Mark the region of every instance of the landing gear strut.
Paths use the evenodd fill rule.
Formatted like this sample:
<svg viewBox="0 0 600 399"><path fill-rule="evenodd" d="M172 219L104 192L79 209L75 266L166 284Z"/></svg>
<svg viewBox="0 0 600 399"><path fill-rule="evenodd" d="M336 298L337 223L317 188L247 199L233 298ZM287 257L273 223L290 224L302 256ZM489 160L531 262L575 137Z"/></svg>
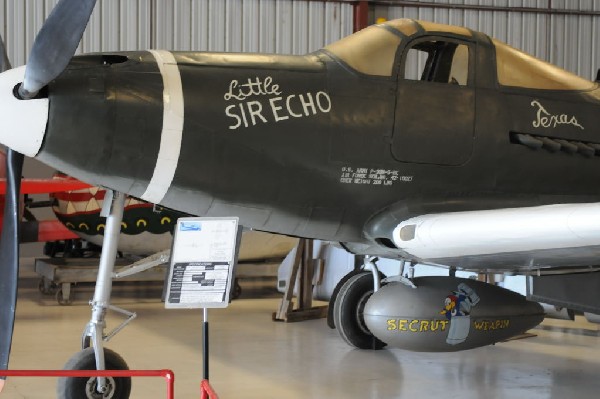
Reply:
<svg viewBox="0 0 600 399"><path fill-rule="evenodd" d="M101 215L107 217L102 250L92 306L92 315L82 337L82 351L74 355L65 366L66 369L127 370L127 365L123 359L113 351L104 348L104 342L111 338L136 316L136 314L110 305L113 272L117 251L117 247L126 195L108 190ZM78 399L83 398L94 399L99 398L128 399L131 388L131 378L115 378L99 377L97 378L67 378L59 380L58 391L58 397L66 399ZM105 319L108 309L117 311L128 316L127 320L109 334L104 333L106 325Z"/></svg>

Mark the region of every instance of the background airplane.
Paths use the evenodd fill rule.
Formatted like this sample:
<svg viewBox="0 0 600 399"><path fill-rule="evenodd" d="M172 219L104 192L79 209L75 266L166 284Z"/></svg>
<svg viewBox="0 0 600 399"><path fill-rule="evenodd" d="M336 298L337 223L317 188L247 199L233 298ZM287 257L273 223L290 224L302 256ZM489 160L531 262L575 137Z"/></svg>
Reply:
<svg viewBox="0 0 600 399"><path fill-rule="evenodd" d="M545 286L546 273L565 273L556 278L563 292L550 292L548 299L560 303L579 296L571 305L598 311L592 282L597 282L598 228L597 151L600 145L594 134L600 95L597 84L542 62L482 34L463 28L410 20L391 21L367 29L306 56L245 55L158 51L87 55L70 59L81 34L65 37L60 32L82 32L95 2L71 2L62 0L37 36L27 68L7 71L0 80L2 121L25 132L17 137L4 134L1 140L15 151L34 157L75 177L190 214L214 216L237 215L243 225L262 230L340 242L356 254L390 256L412 263L438 264L457 269L541 275L535 285ZM408 349L445 351L469 349L513 336L540 322L544 313L539 305L494 286L453 277L407 279L399 275L380 282L374 260L367 261L372 271L352 275L341 286L334 302L335 325L348 343L360 348L381 348L387 343ZM11 282L17 252L6 234L13 226L9 224L3 236L9 258L2 262L4 276ZM9 153L10 176L16 179L22 157ZM412 78L405 67L413 57L422 68ZM83 148L75 154L66 148L66 143ZM66 29L58 22L67 19L73 25Z"/></svg>
<svg viewBox="0 0 600 399"><path fill-rule="evenodd" d="M42 242L46 244L43 249L44 254L52 257L59 256L68 257L70 262L77 265L77 258L82 257L97 256L101 248L106 220L100 213L103 206L106 190L86 184L61 173L55 173L54 178L42 179L21 179L21 191L24 196L20 204L20 244ZM147 257L171 248L174 227L177 219L188 215L130 197L128 197L124 208L118 249L120 253L140 257ZM263 264L281 261L298 242L295 238L254 231L245 230L243 234L238 260L242 264L253 264L257 267ZM32 212L32 208L37 209L43 207L51 208L57 219L39 220ZM6 178L0 177L0 206L4 209L4 194L6 190ZM50 201L33 201L27 195L48 194ZM0 153L1 162L0 175L4 175L5 157ZM236 280L236 293L241 292L241 288ZM251 275L260 275L260 271L252 271ZM3 216L0 211L0 222ZM70 303L68 300L59 303Z"/></svg>
<svg viewBox="0 0 600 399"><path fill-rule="evenodd" d="M128 196L125 204L121 232L119 239L119 251L130 254L139 255L150 255L171 248L173 229L178 218L185 217L189 215ZM103 206L106 190L96 187L87 187L82 189L68 190L52 193L51 198L55 199L52 209L57 218L61 223L78 237L101 247L106 220L100 213ZM296 244L298 239L256 231L244 231L239 254L239 261L244 262L272 259L283 259Z"/></svg>
<svg viewBox="0 0 600 399"><path fill-rule="evenodd" d="M73 231L57 220L37 220L28 207L32 206L26 199L28 195L58 193L56 192L75 190L90 187L88 184L72 179L63 178L49 179L24 179L21 179L21 188L20 190L23 195L20 199L19 204L20 236L20 243L43 242L77 239L79 238ZM6 187L5 154L0 150L0 227L2 222L5 199Z"/></svg>

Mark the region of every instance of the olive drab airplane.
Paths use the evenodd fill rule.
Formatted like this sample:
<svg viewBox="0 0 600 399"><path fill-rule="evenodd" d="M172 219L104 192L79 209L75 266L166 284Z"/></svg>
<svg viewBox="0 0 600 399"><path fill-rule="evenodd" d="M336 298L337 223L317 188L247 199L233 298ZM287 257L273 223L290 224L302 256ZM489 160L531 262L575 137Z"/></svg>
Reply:
<svg viewBox="0 0 600 399"><path fill-rule="evenodd" d="M124 194L197 216L238 216L242 225L258 230L339 242L352 253L396 258L405 262L443 265L453 269L540 275L533 282L543 288L549 272L559 288L546 290L544 301L600 314L596 298L600 249L600 140L598 136L600 93L597 83L579 77L469 29L404 18L372 26L306 56L177 52L157 50L72 56L96 1L60 0L36 38L26 67L9 69L0 76L0 141L9 148L9 192L15 195L23 153L88 183L114 189L109 224L119 226ZM452 277L406 278L400 275L381 281L373 258L367 258L371 269L346 278L332 301L335 325L346 342L360 348L380 348L388 344L414 350L454 351L490 344L526 331L544 319L540 305L489 284ZM6 217L2 240L0 369L7 366L14 312L18 250L13 237L14 223ZM94 296L92 319L85 334L95 345L76 355L68 364L82 364L91 353L98 369L126 367L119 356L102 346L104 305L110 298L101 293ZM59 397L82 397L81 390L92 390L115 397L129 397L128 379L93 381L67 379L59 384ZM114 257L114 242L105 239L103 257ZM110 274L110 261L101 262L99 281ZM14 204L7 200L9 214Z"/></svg>

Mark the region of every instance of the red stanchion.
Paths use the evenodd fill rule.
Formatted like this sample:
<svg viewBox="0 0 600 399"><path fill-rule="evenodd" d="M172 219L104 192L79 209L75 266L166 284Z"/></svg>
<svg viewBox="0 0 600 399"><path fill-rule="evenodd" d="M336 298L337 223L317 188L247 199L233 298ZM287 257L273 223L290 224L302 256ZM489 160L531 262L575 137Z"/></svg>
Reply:
<svg viewBox="0 0 600 399"><path fill-rule="evenodd" d="M211 386L208 380L204 379L201 383L201 399L219 399L218 396Z"/></svg>
<svg viewBox="0 0 600 399"><path fill-rule="evenodd" d="M164 369L166 370L0 370L0 376L13 377L163 377L167 384L167 399L174 399L174 381L175 377L173 371Z"/></svg>

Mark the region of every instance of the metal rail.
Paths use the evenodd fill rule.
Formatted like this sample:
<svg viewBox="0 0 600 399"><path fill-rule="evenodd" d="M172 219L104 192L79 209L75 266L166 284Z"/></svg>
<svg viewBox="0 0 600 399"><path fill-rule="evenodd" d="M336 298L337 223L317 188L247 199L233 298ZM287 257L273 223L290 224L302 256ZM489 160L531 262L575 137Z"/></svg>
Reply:
<svg viewBox="0 0 600 399"><path fill-rule="evenodd" d="M478 11L512 12L531 13L543 14L566 15L600 16L600 11L569 9L562 9L552 8L552 3L550 0L548 7L532 7L510 6L458 4L439 3L431 1L397 0L369 0L369 3L375 5L385 5L397 7L408 7L461 10Z"/></svg>
<svg viewBox="0 0 600 399"><path fill-rule="evenodd" d="M357 6L361 3L365 3L376 6L409 7L441 9L448 9L472 11L515 12L560 15L598 16L600 16L600 11L590 10L566 9L561 9L553 8L552 4L552 0L549 1L548 7L503 6L475 4L457 4L439 3L432 0L428 1L402 0L304 0L309 2L330 3L350 3Z"/></svg>

